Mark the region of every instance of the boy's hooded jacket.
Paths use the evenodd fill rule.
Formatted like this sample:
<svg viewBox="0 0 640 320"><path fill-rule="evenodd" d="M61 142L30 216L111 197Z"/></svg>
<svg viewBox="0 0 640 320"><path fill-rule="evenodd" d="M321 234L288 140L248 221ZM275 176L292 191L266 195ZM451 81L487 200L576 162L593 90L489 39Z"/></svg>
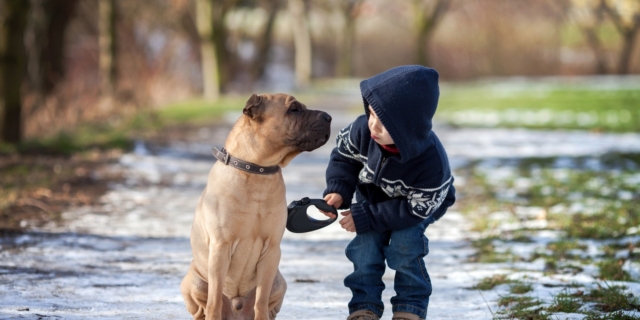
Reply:
<svg viewBox="0 0 640 320"><path fill-rule="evenodd" d="M323 194L339 193L344 199L341 209L350 209L358 234L373 230L380 232L404 229L428 219L432 222L440 218L455 201L455 190L447 156L441 143L432 129L432 119L436 110L439 96L438 73L434 70L419 65L396 67L361 82L360 87L366 112L338 133L337 146L332 152L326 173L327 187ZM392 154L385 151L372 139L368 124L368 106L371 106L393 140L400 153ZM355 190L357 203L351 202Z"/></svg>

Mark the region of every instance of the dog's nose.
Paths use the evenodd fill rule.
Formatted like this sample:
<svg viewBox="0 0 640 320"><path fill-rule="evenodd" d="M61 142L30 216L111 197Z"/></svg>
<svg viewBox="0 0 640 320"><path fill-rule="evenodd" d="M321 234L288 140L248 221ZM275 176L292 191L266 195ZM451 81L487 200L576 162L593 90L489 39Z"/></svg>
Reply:
<svg viewBox="0 0 640 320"><path fill-rule="evenodd" d="M331 122L332 118L328 113L323 113L322 116L323 119L328 122Z"/></svg>

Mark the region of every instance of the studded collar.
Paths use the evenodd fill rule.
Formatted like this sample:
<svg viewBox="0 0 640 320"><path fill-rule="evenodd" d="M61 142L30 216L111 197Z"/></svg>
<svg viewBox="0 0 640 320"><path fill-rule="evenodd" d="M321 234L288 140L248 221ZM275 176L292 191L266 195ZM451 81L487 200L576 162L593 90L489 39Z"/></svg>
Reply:
<svg viewBox="0 0 640 320"><path fill-rule="evenodd" d="M280 166L272 166L266 167L255 164L241 160L237 158L231 156L224 147L220 150L215 147L212 149L214 157L226 165L229 165L236 168L250 173L267 175L276 173L280 170Z"/></svg>

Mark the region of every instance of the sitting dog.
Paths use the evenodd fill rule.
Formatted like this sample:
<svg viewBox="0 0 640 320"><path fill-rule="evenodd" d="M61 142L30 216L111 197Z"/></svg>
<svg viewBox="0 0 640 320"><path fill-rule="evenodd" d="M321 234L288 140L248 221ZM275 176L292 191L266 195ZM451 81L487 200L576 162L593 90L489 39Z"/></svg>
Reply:
<svg viewBox="0 0 640 320"><path fill-rule="evenodd" d="M274 319L282 306L287 283L278 270L281 254L280 245L287 221L287 205L285 197L285 186L280 168L284 167L295 157L303 151L311 151L325 144L329 138L331 118L329 114L315 110L309 110L292 96L286 94L262 95L253 94L247 102L242 115L233 126L221 151L214 148L214 154L218 160L213 166L209 174L206 187L198 201L191 232L191 243L193 258L189 270L180 285L187 309L195 319Z"/></svg>

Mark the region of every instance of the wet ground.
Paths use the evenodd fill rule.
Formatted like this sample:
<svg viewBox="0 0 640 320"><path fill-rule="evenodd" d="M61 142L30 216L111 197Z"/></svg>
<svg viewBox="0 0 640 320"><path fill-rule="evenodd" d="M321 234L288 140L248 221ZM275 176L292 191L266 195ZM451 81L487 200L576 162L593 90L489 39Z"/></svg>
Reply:
<svg viewBox="0 0 640 320"><path fill-rule="evenodd" d="M199 130L183 140L157 145L139 142L133 152L123 156L107 170L122 173L123 181L112 184L97 205L78 207L63 213L61 219L28 233L5 233L0 236L0 319L189 319L179 291L179 284L191 260L189 234L195 205L206 183L206 176L214 161L210 151L213 146L222 146L229 128L228 124ZM343 231L335 224L316 232L304 234L286 233L281 246L283 252L280 267L289 287L278 319L346 319L350 291L342 286L342 279L353 269L343 253L352 234ZM640 153L640 134L603 134L575 131L550 132L513 129L459 129L437 125L436 130L448 151L453 168L458 169L475 161L491 162L501 159L526 159L532 157L558 157L563 160L581 157L597 157L615 152ZM475 252L467 241L470 225L467 218L454 208L426 231L430 241L430 254L425 258L434 289L429 308L429 319L492 319L498 293L494 291L483 292L467 289L481 279L496 273L496 267L471 263L466 258ZM321 197L324 186L324 172L334 139L327 145L313 152L300 155L283 172L287 186L287 200L291 201L304 197ZM346 109L360 98L355 94L338 95L327 101L317 101L308 107L325 109L334 116L332 136L356 117ZM384 298L388 302L392 294L393 272L389 270L385 276L387 287ZM240 115L231 113L228 117L232 122ZM388 311L382 319L391 319Z"/></svg>

